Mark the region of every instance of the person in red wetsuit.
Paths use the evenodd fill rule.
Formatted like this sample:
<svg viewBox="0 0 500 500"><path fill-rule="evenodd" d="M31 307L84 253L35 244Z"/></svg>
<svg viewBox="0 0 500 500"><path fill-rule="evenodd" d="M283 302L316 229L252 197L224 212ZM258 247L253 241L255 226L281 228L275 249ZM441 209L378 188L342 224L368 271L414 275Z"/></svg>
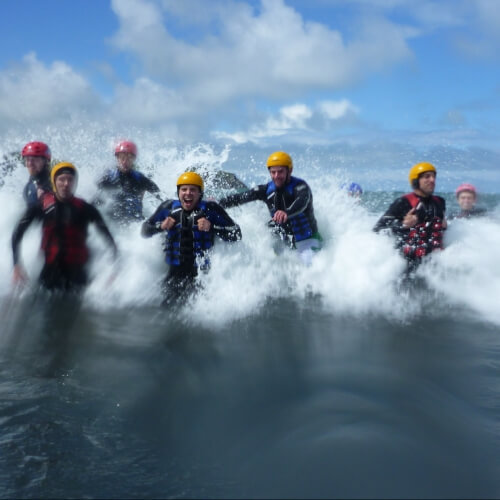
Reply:
<svg viewBox="0 0 500 500"><path fill-rule="evenodd" d="M28 280L26 274L20 262L20 246L24 233L34 220L42 221L42 238L41 247L44 254L45 262L39 278L41 285L48 289L77 290L81 289L88 283L87 268L89 257L89 250L86 243L89 223L93 223L106 240L112 249L115 259L117 255L117 248L113 238L100 213L96 208L82 199L74 196L78 175L77 170L73 164L67 162L63 162L54 166L50 175L53 191L44 193L40 199L40 204L33 205L27 209L15 228L12 237L12 246L14 266L14 282L20 282Z"/></svg>
<svg viewBox="0 0 500 500"><path fill-rule="evenodd" d="M409 171L409 182L413 189L412 193L406 194L395 200L373 228L377 232L387 229L397 236L397 247L401 249L408 263L408 271L414 271L424 256L438 249L443 249L443 233L447 226L445 215L446 209L445 199L434 194L437 170L433 165L426 162L415 164Z"/></svg>

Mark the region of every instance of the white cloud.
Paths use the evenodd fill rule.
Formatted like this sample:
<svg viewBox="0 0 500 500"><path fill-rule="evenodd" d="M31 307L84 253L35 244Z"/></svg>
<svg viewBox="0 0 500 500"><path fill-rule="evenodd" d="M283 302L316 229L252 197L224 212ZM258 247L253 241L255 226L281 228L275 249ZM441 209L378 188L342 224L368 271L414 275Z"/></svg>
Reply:
<svg viewBox="0 0 500 500"><path fill-rule="evenodd" d="M328 120L337 120L345 116L350 113L358 113L359 110L354 106L346 99L338 101L324 101L320 103L318 107L320 112L324 114Z"/></svg>
<svg viewBox="0 0 500 500"><path fill-rule="evenodd" d="M356 39L346 42L340 32L320 23L305 21L299 13L281 0L263 0L256 11L246 3L214 1L207 3L185 0L180 8L169 2L161 3L143 0L113 0L112 6L120 21L120 29L111 42L120 50L134 54L152 77L168 86L182 86L188 96L201 106L212 107L242 97L258 97L290 99L307 89L336 89L361 78L368 73L387 67L410 58L411 54L406 42L415 32L405 27L401 27L378 18L366 23ZM173 21L188 22L184 17L172 20L171 16L187 16L193 11L198 23L212 21L206 26L199 26L191 41L178 39L167 28Z"/></svg>
<svg viewBox="0 0 500 500"><path fill-rule="evenodd" d="M263 139L296 134L300 134L303 139L329 128L334 122L338 122L346 118L357 114L358 110L348 100L344 99L340 101L322 101L311 107L299 103L281 108L276 116L268 116L263 123L253 125L246 131L238 131L233 133L218 131L213 134L217 138L231 140L239 144L249 142L258 142Z"/></svg>
<svg viewBox="0 0 500 500"><path fill-rule="evenodd" d="M21 63L0 73L0 117L2 121L32 122L53 117L65 118L77 111L88 111L96 108L98 100L85 78L77 73L66 63L59 61L53 62L50 66L46 66L38 60L35 53L30 53L24 57Z"/></svg>

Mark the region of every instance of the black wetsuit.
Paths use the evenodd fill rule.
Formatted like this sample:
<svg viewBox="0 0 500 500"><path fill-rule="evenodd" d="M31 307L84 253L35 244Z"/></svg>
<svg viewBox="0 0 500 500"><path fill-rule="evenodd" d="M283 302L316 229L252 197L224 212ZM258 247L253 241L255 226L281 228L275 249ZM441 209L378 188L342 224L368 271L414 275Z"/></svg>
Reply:
<svg viewBox="0 0 500 500"><path fill-rule="evenodd" d="M421 197L412 192L395 200L374 227L374 231L378 232L384 229L389 229L397 238L397 248L401 249L407 261L411 263L408 269L413 270L420 262L422 257L437 249L443 248L443 222L445 218L446 203L444 199L438 196ZM418 218L417 224L413 227L408 228L403 225L403 219L412 208L416 208L416 214Z"/></svg>
<svg viewBox="0 0 500 500"><path fill-rule="evenodd" d="M44 253L45 261L40 277L41 284L48 289L79 289L86 285L88 281L86 267L89 257L89 250L86 243L89 223L93 223L112 248L115 256L117 255L117 247L111 234L98 210L93 206L81 199L74 197L64 203L60 201L52 193L43 195L40 204L28 208L18 223L12 235L12 248L14 265L18 264L19 260L20 246L24 233L34 220L42 221L42 240L41 247Z"/></svg>
<svg viewBox="0 0 500 500"><path fill-rule="evenodd" d="M449 217L450 221L451 219L464 218L472 218L486 215L487 211L485 208L474 207L470 210L461 210L457 212L452 213Z"/></svg>
<svg viewBox="0 0 500 500"><path fill-rule="evenodd" d="M170 230L166 231L165 246L164 246L166 261L169 266L169 271L164 282L164 304L176 303L194 290L194 279L198 273L198 267L206 271L209 267L208 253L215 243L215 235L223 240L232 242L241 239L241 229L231 218L220 205L212 201L200 201L194 210L188 212L184 210L178 200L167 200L160 205L152 216L142 224L142 237L150 237L163 231L159 225L168 217L175 219L176 223ZM207 219L212 223L209 231L199 231L197 221L202 217Z"/></svg>
<svg viewBox="0 0 500 500"><path fill-rule="evenodd" d="M310 188L306 182L301 179L291 176L290 181L281 188L277 188L272 181L266 184L259 185L252 189L241 193L234 194L220 200L220 205L225 208L229 208L238 205L258 200L266 202L271 218L277 211L281 210L288 214L288 221L279 227L291 242L292 246L297 242L313 237L319 237L318 232L317 223L314 214L312 193Z"/></svg>
<svg viewBox="0 0 500 500"><path fill-rule="evenodd" d="M28 181L23 190L23 197L26 203L27 207L29 207L40 204L38 193L38 189L41 189L46 192L52 192L52 188L51 184L49 171L48 168L44 168L42 171L35 176L30 177L29 181Z"/></svg>
<svg viewBox="0 0 500 500"><path fill-rule="evenodd" d="M144 220L143 211L143 205L142 201L145 192L147 192L158 195L160 191L158 186L150 179L135 169L125 173L116 168L110 170L99 180L97 185L99 190L110 194L112 199L110 209L106 212L112 219L124 223L140 220ZM94 202L99 205L104 201L99 193Z"/></svg>

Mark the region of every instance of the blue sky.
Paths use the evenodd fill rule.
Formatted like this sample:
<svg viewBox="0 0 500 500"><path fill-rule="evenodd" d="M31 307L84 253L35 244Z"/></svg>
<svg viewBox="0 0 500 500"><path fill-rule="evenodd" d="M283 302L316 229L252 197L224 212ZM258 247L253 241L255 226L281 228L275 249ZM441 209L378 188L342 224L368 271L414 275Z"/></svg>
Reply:
<svg viewBox="0 0 500 500"><path fill-rule="evenodd" d="M361 142L379 140L429 146L484 147L499 151L500 119L500 0L229 0L2 0L0 63L0 131L46 124L57 126L59 120L102 121L116 127L157 128L176 140L209 140L262 144L301 142L305 144L329 144L338 141Z"/></svg>

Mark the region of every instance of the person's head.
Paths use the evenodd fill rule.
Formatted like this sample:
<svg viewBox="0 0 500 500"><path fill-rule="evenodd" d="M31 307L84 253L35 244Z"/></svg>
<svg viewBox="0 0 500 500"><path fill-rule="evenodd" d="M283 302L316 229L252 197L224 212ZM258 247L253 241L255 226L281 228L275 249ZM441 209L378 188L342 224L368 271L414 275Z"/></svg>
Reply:
<svg viewBox="0 0 500 500"><path fill-rule="evenodd" d="M30 142L25 145L21 153L23 161L31 177L35 177L40 174L44 170L48 168L51 158L51 152L47 144L37 141Z"/></svg>
<svg viewBox="0 0 500 500"><path fill-rule="evenodd" d="M131 171L134 167L135 162L137 155L137 148L136 144L130 141L126 140L118 143L115 148L115 156L117 160L117 165L119 170L126 173Z"/></svg>
<svg viewBox="0 0 500 500"><path fill-rule="evenodd" d="M51 181L54 193L59 200L66 201L72 198L76 189L78 178L78 173L76 168L72 163L66 162L61 162L54 166L51 171Z"/></svg>
<svg viewBox="0 0 500 500"><path fill-rule="evenodd" d="M436 176L437 172L435 167L431 164L427 162L423 162L415 165L410 169L409 176L409 181L411 186L415 193L425 197L432 195L435 189Z"/></svg>
<svg viewBox="0 0 500 500"><path fill-rule="evenodd" d="M467 211L472 209L475 206L477 195L476 187L468 183L464 183L457 187L455 192L458 203L461 209Z"/></svg>
<svg viewBox="0 0 500 500"><path fill-rule="evenodd" d="M277 188L281 188L290 181L290 177L293 169L293 162L291 156L284 152L279 151L269 155L267 162L267 167L272 180Z"/></svg>
<svg viewBox="0 0 500 500"><path fill-rule="evenodd" d="M353 182L348 185L345 186L346 189L349 196L356 198L360 198L363 192L362 187L358 184L354 182Z"/></svg>
<svg viewBox="0 0 500 500"><path fill-rule="evenodd" d="M183 209L187 211L190 211L196 208L203 195L204 187L204 182L200 175L194 172L185 172L177 179L177 192L179 200Z"/></svg>

